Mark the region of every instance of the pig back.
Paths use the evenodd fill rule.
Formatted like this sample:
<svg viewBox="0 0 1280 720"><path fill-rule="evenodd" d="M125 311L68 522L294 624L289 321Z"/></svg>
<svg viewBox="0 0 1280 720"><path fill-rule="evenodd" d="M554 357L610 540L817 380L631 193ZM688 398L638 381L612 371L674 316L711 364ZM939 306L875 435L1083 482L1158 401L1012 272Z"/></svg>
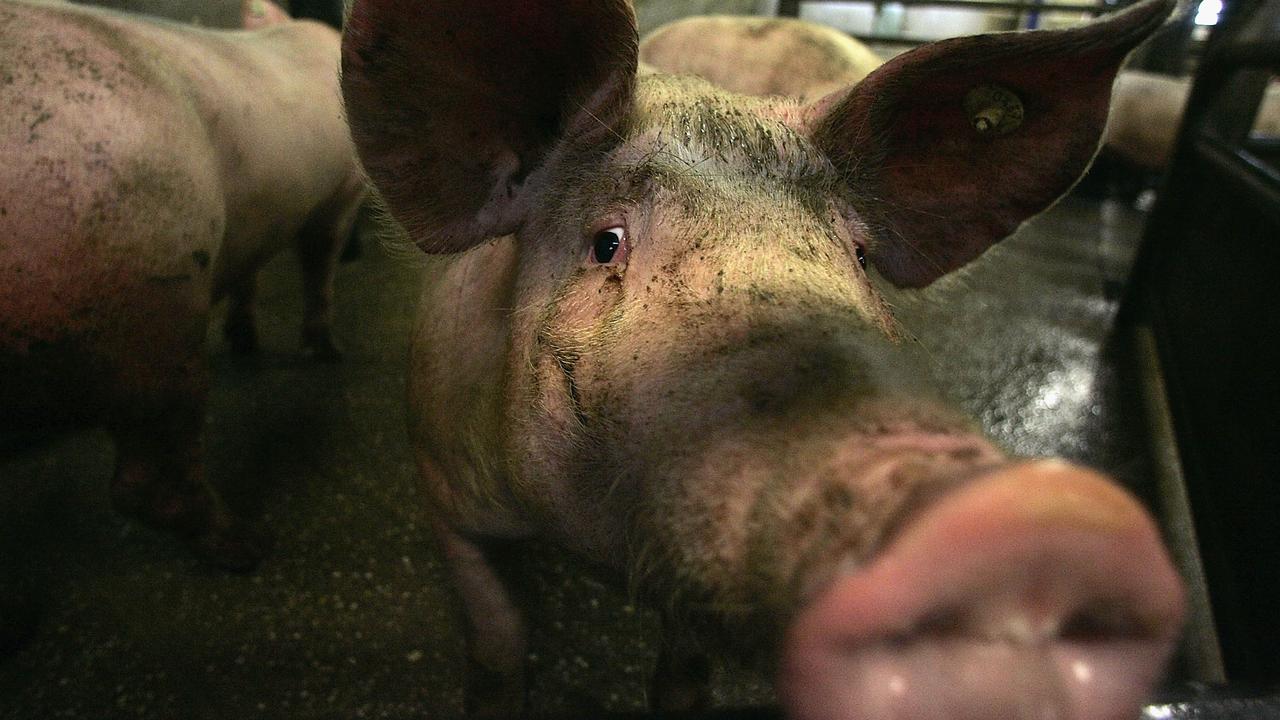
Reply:
<svg viewBox="0 0 1280 720"><path fill-rule="evenodd" d="M243 23L242 3L235 0L70 0L76 3L112 8L117 10L166 18L176 21L217 28L240 28Z"/></svg>
<svg viewBox="0 0 1280 720"><path fill-rule="evenodd" d="M339 34L319 22L298 20L252 32L220 34L216 48L221 54L198 58L212 71L235 81L214 83L206 111L209 130L222 157L221 173L228 211L228 224L221 261L216 269L218 295L235 274L257 265L289 244L308 221L340 215L363 199L363 180L343 112L338 82Z"/></svg>
<svg viewBox="0 0 1280 720"><path fill-rule="evenodd" d="M134 386L155 386L151 375L179 372L201 345L210 296L248 262L273 253L356 172L336 98L337 34L311 27L274 29L256 33L218 33L132 19L122 13L8 1L0 6L0 52L7 60L0 74L0 102L13 110L0 117L0 367L7 371L0 404L19 415L62 404L109 404L133 394ZM144 347L150 356L172 357L175 367L140 367L131 359ZM329 95L313 91L322 82Z"/></svg>
<svg viewBox="0 0 1280 720"><path fill-rule="evenodd" d="M212 32L157 23L139 23L129 29L162 53L183 89L178 101L191 103L215 163L218 186L226 216L222 245L213 266L213 295L217 300L232 282L290 244L312 217L342 214L333 206L357 204L362 196L361 175L343 116L338 86L339 36L333 29L313 21L293 21L252 32Z"/></svg>
<svg viewBox="0 0 1280 720"><path fill-rule="evenodd" d="M68 228L93 217L93 204L119 206L119 228L88 228L89 234L151 254L166 247L213 261L215 290L248 265L280 250L308 218L338 194L349 194L359 173L342 116L337 87L338 35L316 22L289 23L259 32L214 32L144 21L111 12L8 3L0 13L0 31L7 55L17 58L11 80L0 87L8 106L22 109L2 119L7 161L2 184L12 203L29 195L41 200L8 222L22 224L9 229L30 251L54 252L55 245L87 242ZM151 195L131 187L128 198L103 201L120 184L150 185ZM65 185L70 191L53 195L39 190L48 183ZM105 266L102 258L85 258L86 265Z"/></svg>
<svg viewBox="0 0 1280 720"><path fill-rule="evenodd" d="M881 64L882 60L866 46L845 34L829 27L796 19L729 16L688 17L656 29L642 41L639 58L644 62L666 73L698 75L721 87L738 93L763 96L776 95L813 99L858 82Z"/></svg>

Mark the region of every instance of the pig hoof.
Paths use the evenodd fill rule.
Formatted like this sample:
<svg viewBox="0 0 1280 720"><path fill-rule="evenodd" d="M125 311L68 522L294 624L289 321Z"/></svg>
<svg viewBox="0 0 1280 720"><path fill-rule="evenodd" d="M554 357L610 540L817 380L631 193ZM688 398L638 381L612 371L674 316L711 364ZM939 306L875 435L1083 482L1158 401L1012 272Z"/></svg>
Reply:
<svg viewBox="0 0 1280 720"><path fill-rule="evenodd" d="M228 323L224 328L224 336L228 342L233 353L239 355L249 355L256 354L259 350L259 344L257 332L252 323Z"/></svg>
<svg viewBox="0 0 1280 720"><path fill-rule="evenodd" d="M211 531L192 537L191 544L194 552L204 563L235 572L249 572L255 569L265 556L269 542L264 534L237 522L229 526Z"/></svg>
<svg viewBox="0 0 1280 720"><path fill-rule="evenodd" d="M327 333L304 337L302 349L304 356L322 363L338 363L342 358L342 352L330 336Z"/></svg>

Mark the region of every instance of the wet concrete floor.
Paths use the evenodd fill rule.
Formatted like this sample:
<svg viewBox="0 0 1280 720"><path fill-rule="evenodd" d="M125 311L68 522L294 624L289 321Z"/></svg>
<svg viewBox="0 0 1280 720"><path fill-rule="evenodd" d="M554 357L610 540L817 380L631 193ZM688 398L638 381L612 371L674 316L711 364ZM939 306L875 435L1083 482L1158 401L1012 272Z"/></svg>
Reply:
<svg viewBox="0 0 1280 720"><path fill-rule="evenodd" d="M0 593L15 611L32 619L30 635L19 649L0 658L0 720L47 718L446 718L461 715L461 640L445 572L425 531L404 426L404 368L418 272L411 262L391 258L367 237L363 259L340 268L336 328L347 354L340 366L309 365L296 351L300 314L300 282L291 257L276 258L262 273L260 330L264 352L254 363L234 359L213 329L210 334L214 381L208 428L208 472L237 511L260 522L276 538L270 557L251 575L232 575L200 567L176 541L113 515L107 497L113 450L101 431L67 437L16 458L0 459ZM1108 469L1144 494L1148 483L1140 424L1118 378L1107 338L1142 218L1128 209L1069 199L970 268L915 298L895 298L901 319L929 350L940 378L996 439L1018 454L1065 456ZM527 575L535 582L531 655L531 703L540 714L590 709L640 710L656 650L655 617L551 547L530 549ZM770 701L765 677L725 660L716 668L716 698L726 706Z"/></svg>

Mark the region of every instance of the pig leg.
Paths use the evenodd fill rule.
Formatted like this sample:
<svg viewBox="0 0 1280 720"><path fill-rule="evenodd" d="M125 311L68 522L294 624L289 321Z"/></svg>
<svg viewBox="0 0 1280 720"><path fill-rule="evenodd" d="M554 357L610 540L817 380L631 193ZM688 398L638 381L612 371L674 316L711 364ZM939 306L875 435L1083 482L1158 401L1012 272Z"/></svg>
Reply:
<svg viewBox="0 0 1280 720"><path fill-rule="evenodd" d="M244 356L258 352L259 345L254 314L254 308L257 289L257 272L247 272L231 290L228 311L223 329L223 333L234 353Z"/></svg>
<svg viewBox="0 0 1280 720"><path fill-rule="evenodd" d="M341 353L332 336L332 309L333 287L338 259L350 233L356 209L352 208L336 221L312 222L300 232L295 248L302 268L305 307L302 346L304 353L322 362L338 362L341 358Z"/></svg>
<svg viewBox="0 0 1280 720"><path fill-rule="evenodd" d="M526 703L524 668L527 634L523 616L508 586L498 574L491 559L482 546L437 522L436 535L453 579L464 617L468 662L465 678L465 701L467 716L473 718L508 718L522 716Z"/></svg>
<svg viewBox="0 0 1280 720"><path fill-rule="evenodd" d="M706 654L689 642L687 633L674 632L673 622L663 617L663 627L666 631L663 644L660 650L650 688L650 707L660 713L680 713L704 710L711 706L710 684L711 666Z"/></svg>
<svg viewBox="0 0 1280 720"><path fill-rule="evenodd" d="M124 417L108 426L117 447L116 469L111 487L112 500L118 511L151 525L174 532L186 539L198 556L211 564L237 571L247 571L256 566L262 555L261 544L254 535L232 518L204 475L202 430L207 386L201 361L198 366L199 380L193 380L187 387L166 392L162 411L151 417Z"/></svg>

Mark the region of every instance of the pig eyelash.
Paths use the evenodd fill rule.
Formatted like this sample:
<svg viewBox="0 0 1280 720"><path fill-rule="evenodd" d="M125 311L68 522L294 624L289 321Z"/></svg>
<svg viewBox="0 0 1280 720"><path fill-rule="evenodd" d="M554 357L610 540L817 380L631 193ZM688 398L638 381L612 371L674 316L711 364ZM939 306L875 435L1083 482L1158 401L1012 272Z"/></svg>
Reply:
<svg viewBox="0 0 1280 720"><path fill-rule="evenodd" d="M865 225L850 211L841 212L837 210L832 210L832 224L838 227L842 225L850 230L846 242L852 246L853 256L860 268L865 271L868 265L865 243L859 241L859 238L865 238L867 230Z"/></svg>
<svg viewBox="0 0 1280 720"><path fill-rule="evenodd" d="M604 228L595 232L593 236L589 259L591 263L602 265L625 265L629 251L629 241L625 227L619 225Z"/></svg>

